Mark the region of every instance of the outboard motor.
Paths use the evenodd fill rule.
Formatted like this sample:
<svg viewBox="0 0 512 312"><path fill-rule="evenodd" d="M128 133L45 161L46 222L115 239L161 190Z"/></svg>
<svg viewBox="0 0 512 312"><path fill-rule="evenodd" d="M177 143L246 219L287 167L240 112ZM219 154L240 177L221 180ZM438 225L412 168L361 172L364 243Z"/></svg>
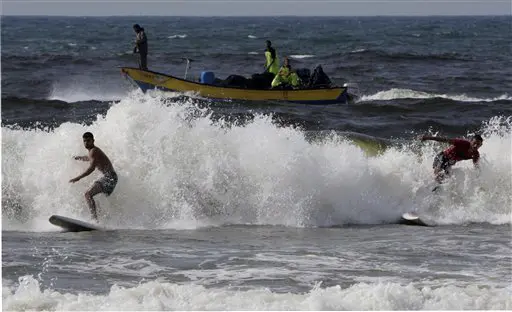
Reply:
<svg viewBox="0 0 512 312"><path fill-rule="evenodd" d="M349 97L349 101L358 101L361 97L361 92L358 84L356 83L344 83L343 86L347 88L347 92Z"/></svg>

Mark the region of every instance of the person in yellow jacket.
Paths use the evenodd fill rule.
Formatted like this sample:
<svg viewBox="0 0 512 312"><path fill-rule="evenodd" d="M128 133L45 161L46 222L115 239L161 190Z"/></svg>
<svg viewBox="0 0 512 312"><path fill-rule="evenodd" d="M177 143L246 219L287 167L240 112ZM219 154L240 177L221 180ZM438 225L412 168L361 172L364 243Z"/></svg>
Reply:
<svg viewBox="0 0 512 312"><path fill-rule="evenodd" d="M267 47L265 51L265 56L266 60L265 65L265 73L267 72L271 73L274 75L278 74L279 69L279 59L275 50L271 45L271 41L267 40L266 43Z"/></svg>
<svg viewBox="0 0 512 312"><path fill-rule="evenodd" d="M294 88L298 88L300 85L301 81L297 74L291 67L289 63L288 57L285 57L283 66L280 69L278 73L273 80L271 84L271 88L275 88L283 84L286 84L291 86Z"/></svg>

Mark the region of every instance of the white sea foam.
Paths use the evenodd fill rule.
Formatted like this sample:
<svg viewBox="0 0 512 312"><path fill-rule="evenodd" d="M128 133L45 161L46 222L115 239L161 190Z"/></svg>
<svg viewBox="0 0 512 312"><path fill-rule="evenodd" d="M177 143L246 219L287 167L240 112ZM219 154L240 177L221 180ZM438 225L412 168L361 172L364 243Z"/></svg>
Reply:
<svg viewBox="0 0 512 312"><path fill-rule="evenodd" d="M183 39L188 37L188 35L186 34L174 34L176 35L171 35L167 37L170 39Z"/></svg>
<svg viewBox="0 0 512 312"><path fill-rule="evenodd" d="M207 112L198 109L190 103L176 103L164 99L157 93L150 95L134 92L110 108L105 117L100 116L91 126L67 122L52 131L11 129L2 126L2 203L10 209L3 209L3 227L8 230L19 229L33 231L56 230L47 221L51 214L61 214L86 220L90 218L82 194L100 174L94 173L75 184L67 182L86 169L87 163L74 161L71 156L85 154L81 138L83 132L90 131L95 134L96 144L110 156L119 175L119 183L110 198L99 194L97 198L102 216L109 226L117 228L188 228L227 224L267 224L297 226L326 226L350 223L369 224L394 221L400 213L408 211L413 207L429 213L435 222L453 223L482 222L509 224L511 219L512 187L510 178L511 166L511 119L496 117L483 126L485 141L481 149L482 163L479 177L469 161L459 163L453 179L447 181L445 195L435 196L430 192L422 193L421 189L433 182L432 159L444 147L438 143L425 143L415 151L414 145L388 149L378 156L370 157L357 145L341 136L335 136L320 143L309 142L300 129L277 126L270 116L256 115L253 121L243 126L224 127L221 123L214 123ZM25 220L13 220L7 212L21 206L25 212Z"/></svg>
<svg viewBox="0 0 512 312"><path fill-rule="evenodd" d="M96 295L82 292L76 293L61 292L50 289L41 289L37 280L30 276L24 276L16 283L4 280L2 284L2 310L15 311L38 310L65 311L80 310L93 310L97 311L112 310L127 311L146 310L508 310L512 308L511 289L484 287L476 285L464 287L450 285L434 288L417 286L413 284L383 283L358 283L346 288L336 286L324 288L319 282L306 293L276 293L264 288L259 288L241 291L233 287L209 288L194 284L182 285L171 283L154 281L141 284L135 287L127 288L113 285L108 293Z"/></svg>
<svg viewBox="0 0 512 312"><path fill-rule="evenodd" d="M315 57L315 55L305 54L303 55L291 55L288 57L295 59L302 59Z"/></svg>
<svg viewBox="0 0 512 312"><path fill-rule="evenodd" d="M102 85L94 81L88 80L79 81L77 80L57 82L53 84L51 92L47 99L50 100L58 100L70 103L93 100L100 101L114 101L122 99L126 93L126 89L120 86Z"/></svg>
<svg viewBox="0 0 512 312"><path fill-rule="evenodd" d="M449 99L457 101L470 102L491 102L501 100L512 100L512 96L505 94L492 98L481 98L473 97L462 94L456 95L431 93L406 89L400 89L395 88L388 90L384 91L380 91L372 95L368 95L362 96L361 101L384 100L388 100L408 98L417 99L442 98Z"/></svg>

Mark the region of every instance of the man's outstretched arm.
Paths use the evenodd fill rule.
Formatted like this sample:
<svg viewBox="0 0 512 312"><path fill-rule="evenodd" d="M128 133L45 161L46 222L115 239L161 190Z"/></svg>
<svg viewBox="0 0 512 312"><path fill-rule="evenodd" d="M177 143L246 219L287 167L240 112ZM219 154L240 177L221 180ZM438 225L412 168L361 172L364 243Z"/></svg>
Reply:
<svg viewBox="0 0 512 312"><path fill-rule="evenodd" d="M95 170L97 163L94 153L95 152L91 153L90 162L90 164L86 171L80 175L70 180L72 183L76 182L85 177L89 175Z"/></svg>
<svg viewBox="0 0 512 312"><path fill-rule="evenodd" d="M448 143L452 140L451 139L442 137L428 136L425 135L420 137L421 141L430 140L441 142L445 142Z"/></svg>

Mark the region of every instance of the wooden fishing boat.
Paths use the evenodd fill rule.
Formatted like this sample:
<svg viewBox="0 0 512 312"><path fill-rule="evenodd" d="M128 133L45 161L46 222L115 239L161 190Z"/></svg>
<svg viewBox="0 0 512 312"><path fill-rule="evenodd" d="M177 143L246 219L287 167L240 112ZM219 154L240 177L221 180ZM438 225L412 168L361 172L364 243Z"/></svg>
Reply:
<svg viewBox="0 0 512 312"><path fill-rule="evenodd" d="M186 79L187 68L184 79L168 74L161 73L149 70L143 70L131 67L121 67L121 73L133 82L144 92L154 89L165 91L180 92L190 92L195 93L202 97L215 100L232 100L255 101L274 101L298 103L311 104L333 104L346 103L352 100L355 96L348 92L348 86L321 88L289 89L252 89L237 87L228 87L196 81Z"/></svg>

